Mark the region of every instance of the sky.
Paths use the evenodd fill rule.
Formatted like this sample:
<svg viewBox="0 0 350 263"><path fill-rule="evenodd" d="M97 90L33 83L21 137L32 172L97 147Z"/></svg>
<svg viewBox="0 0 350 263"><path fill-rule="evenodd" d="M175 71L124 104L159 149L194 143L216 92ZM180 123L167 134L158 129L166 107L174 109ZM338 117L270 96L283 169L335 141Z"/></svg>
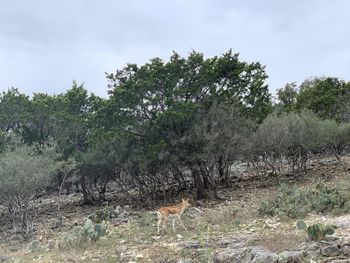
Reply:
<svg viewBox="0 0 350 263"><path fill-rule="evenodd" d="M174 50L185 57L193 50L203 53L207 57L223 54L230 49L239 54L241 60L249 62L259 62L266 66L266 71L269 76L267 82L272 93L286 84L292 82L299 84L308 77L323 76L334 76L350 81L350 1L346 0L253 0L170 0L130 0L126 1L114 0L14 0L8 1L0 0L0 92L14 86L27 95L40 92L55 94L61 93L71 88L73 80L84 84L85 88L99 96L107 97L107 84L105 72L112 73L130 63L145 64L150 58L159 57L167 61Z"/></svg>

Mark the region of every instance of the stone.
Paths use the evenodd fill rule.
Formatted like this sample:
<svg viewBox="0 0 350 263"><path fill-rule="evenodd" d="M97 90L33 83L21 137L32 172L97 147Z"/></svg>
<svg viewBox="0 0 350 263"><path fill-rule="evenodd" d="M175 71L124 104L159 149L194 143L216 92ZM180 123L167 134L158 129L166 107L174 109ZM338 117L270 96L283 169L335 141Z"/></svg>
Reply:
<svg viewBox="0 0 350 263"><path fill-rule="evenodd" d="M202 217L203 211L200 210L196 208L192 207L192 208L187 209L186 214L189 218L193 219L197 219L201 217Z"/></svg>
<svg viewBox="0 0 350 263"><path fill-rule="evenodd" d="M305 260L304 253L301 251L284 251L278 254L279 260L285 263L298 263L305 262Z"/></svg>
<svg viewBox="0 0 350 263"><path fill-rule="evenodd" d="M262 263L277 263L278 261L278 256L276 253L272 252L260 247L254 247L251 251L251 255L250 260L252 261L245 261L243 262Z"/></svg>
<svg viewBox="0 0 350 263"><path fill-rule="evenodd" d="M6 262L9 258L8 256L4 255L0 255L0 263Z"/></svg>
<svg viewBox="0 0 350 263"><path fill-rule="evenodd" d="M345 256L350 257L350 246L348 245L346 245L342 247L341 250L341 254Z"/></svg>
<svg viewBox="0 0 350 263"><path fill-rule="evenodd" d="M203 243L204 242L196 241L185 241L180 243L177 245L183 248L192 249L197 249L205 247L209 247L210 245L207 241Z"/></svg>
<svg viewBox="0 0 350 263"><path fill-rule="evenodd" d="M343 240L343 244L346 245L350 245L350 237L345 237Z"/></svg>
<svg viewBox="0 0 350 263"><path fill-rule="evenodd" d="M128 218L112 218L110 221L111 224L115 226L117 226L123 224L128 223Z"/></svg>
<svg viewBox="0 0 350 263"><path fill-rule="evenodd" d="M336 244L329 244L321 246L321 247L320 251L322 256L328 257L332 257L337 256L340 254L340 246Z"/></svg>
<svg viewBox="0 0 350 263"><path fill-rule="evenodd" d="M237 240L237 239L224 238L220 240L216 243L216 245L217 247L222 248L229 248L227 247L234 248L240 248L245 246L245 243L242 243Z"/></svg>
<svg viewBox="0 0 350 263"><path fill-rule="evenodd" d="M235 249L225 249L224 251L213 253L209 261L211 263L240 263L245 261L243 261L247 255L250 251L250 249L244 248L239 248Z"/></svg>

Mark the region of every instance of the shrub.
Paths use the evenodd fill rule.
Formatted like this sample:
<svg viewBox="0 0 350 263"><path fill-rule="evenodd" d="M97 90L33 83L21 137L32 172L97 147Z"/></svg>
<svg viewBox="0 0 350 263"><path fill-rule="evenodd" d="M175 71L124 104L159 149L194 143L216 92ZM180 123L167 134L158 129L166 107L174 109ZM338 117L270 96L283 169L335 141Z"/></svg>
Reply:
<svg viewBox="0 0 350 263"><path fill-rule="evenodd" d="M63 244L62 242L60 248L65 248L73 246L76 247L76 246L81 247L88 243L94 243L104 236L107 235L107 225L104 221L100 223L96 224L94 224L92 220L88 218L85 221L83 226L79 226L74 228L63 236Z"/></svg>
<svg viewBox="0 0 350 263"><path fill-rule="evenodd" d="M15 146L13 150L8 150L0 156L0 204L4 205L10 214L13 228L18 231L25 239L29 238L33 230L33 225L32 220L35 213L32 202L38 192L48 186L52 180L56 167L55 160L58 156L53 148L41 148L41 149L25 146Z"/></svg>
<svg viewBox="0 0 350 263"><path fill-rule="evenodd" d="M334 225L325 225L317 223L309 226L308 227L304 221L298 221L297 223L297 227L300 229L306 230L305 231L310 239L310 240L315 241L325 240L326 235L330 235L334 234L335 230L338 227Z"/></svg>
<svg viewBox="0 0 350 263"><path fill-rule="evenodd" d="M112 218L117 217L118 215L117 211L115 210L111 207L106 207L106 208L99 210L95 212L88 216L88 220L89 219L96 223L100 223L104 221L108 221Z"/></svg>
<svg viewBox="0 0 350 263"><path fill-rule="evenodd" d="M42 252L44 249L40 241L38 240L32 240L28 245L28 250L33 253L34 252Z"/></svg>
<svg viewBox="0 0 350 263"><path fill-rule="evenodd" d="M335 121L329 120L321 120L314 114L309 112L293 113L279 115L273 114L269 115L259 127L251 139L250 160L260 172L272 171L272 173L279 174L287 172L286 168L293 173L298 172L306 172L307 161L310 157L312 153L318 153L326 151L333 152L340 162L338 154L347 144L350 133L349 125L338 125Z"/></svg>
<svg viewBox="0 0 350 263"><path fill-rule="evenodd" d="M328 186L324 184L318 184L315 188L299 189L285 185L282 185L277 195L274 199L265 201L261 203L259 210L260 215L278 216L283 218L302 218L311 212L323 213L338 212L349 212L350 205L347 193L336 187Z"/></svg>

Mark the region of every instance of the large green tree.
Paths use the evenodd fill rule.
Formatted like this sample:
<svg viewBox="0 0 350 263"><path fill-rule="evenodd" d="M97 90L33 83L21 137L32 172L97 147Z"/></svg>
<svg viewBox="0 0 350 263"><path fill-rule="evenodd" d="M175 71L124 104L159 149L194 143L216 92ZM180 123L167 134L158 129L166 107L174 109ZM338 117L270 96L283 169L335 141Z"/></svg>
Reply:
<svg viewBox="0 0 350 263"><path fill-rule="evenodd" d="M198 161L195 156L198 149L187 139L193 129L198 114L208 111L212 105L223 103L236 107L242 115L260 122L270 110L270 95L265 81L267 76L261 63L247 63L239 60L239 56L230 50L221 56L206 58L202 54L193 51L186 59L174 52L168 62L156 58L141 66L130 64L115 73L107 74L110 97L108 102L99 115L105 121L100 125L105 129L123 133L130 143L134 170L133 176L137 178L140 173L152 173L154 177L162 167L177 166L191 168L199 199L204 196L205 176L199 172Z"/></svg>

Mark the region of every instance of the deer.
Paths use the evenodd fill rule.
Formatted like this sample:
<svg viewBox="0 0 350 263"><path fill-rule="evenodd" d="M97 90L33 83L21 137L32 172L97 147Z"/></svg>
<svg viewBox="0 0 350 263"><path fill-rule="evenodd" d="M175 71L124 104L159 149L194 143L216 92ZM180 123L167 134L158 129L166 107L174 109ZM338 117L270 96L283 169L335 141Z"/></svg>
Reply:
<svg viewBox="0 0 350 263"><path fill-rule="evenodd" d="M176 205L170 206L162 207L156 211L158 218L157 227L158 231L158 235L159 234L161 230L160 228L162 223L163 223L163 228L165 228L166 224L167 223L169 219L171 219L173 232L175 232L175 222L177 218L181 223L185 230L186 228L182 220L181 221L181 216L188 207L190 206L189 199L183 199L182 197L182 202Z"/></svg>

